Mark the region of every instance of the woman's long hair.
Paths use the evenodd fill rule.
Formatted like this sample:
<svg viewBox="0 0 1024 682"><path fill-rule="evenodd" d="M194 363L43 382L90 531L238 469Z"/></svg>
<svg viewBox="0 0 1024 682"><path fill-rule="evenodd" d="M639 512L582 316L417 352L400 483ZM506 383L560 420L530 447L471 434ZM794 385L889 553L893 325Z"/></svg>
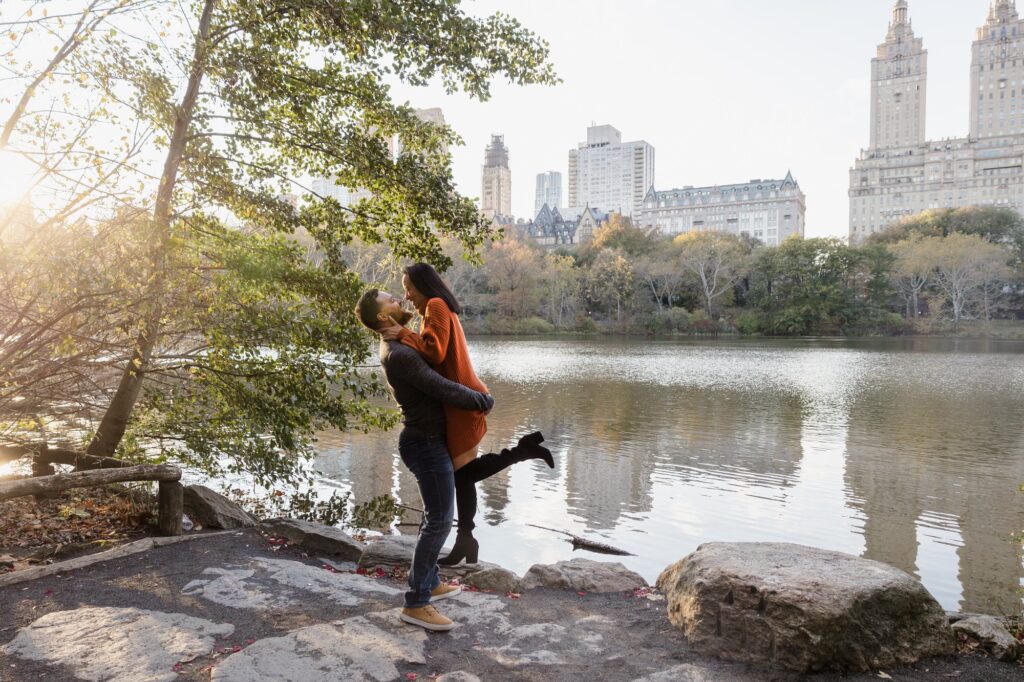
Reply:
<svg viewBox="0 0 1024 682"><path fill-rule="evenodd" d="M428 299L438 298L444 301L451 311L457 315L462 315L462 309L454 294L438 273L431 265L422 262L405 267L403 273L408 276L414 287Z"/></svg>

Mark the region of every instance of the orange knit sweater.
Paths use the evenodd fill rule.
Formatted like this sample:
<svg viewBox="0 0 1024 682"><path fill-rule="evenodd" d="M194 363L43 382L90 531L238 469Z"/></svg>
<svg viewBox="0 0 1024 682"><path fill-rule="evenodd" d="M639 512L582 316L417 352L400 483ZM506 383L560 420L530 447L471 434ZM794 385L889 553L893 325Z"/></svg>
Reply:
<svg viewBox="0 0 1024 682"><path fill-rule="evenodd" d="M445 378L480 392L489 393L487 387L476 375L472 365L465 336L458 317L441 298L432 298L427 303L419 334L403 328L399 338L402 343L416 350ZM448 447L456 470L476 457L476 449L486 432L487 428L485 415L481 412L467 411L445 405Z"/></svg>

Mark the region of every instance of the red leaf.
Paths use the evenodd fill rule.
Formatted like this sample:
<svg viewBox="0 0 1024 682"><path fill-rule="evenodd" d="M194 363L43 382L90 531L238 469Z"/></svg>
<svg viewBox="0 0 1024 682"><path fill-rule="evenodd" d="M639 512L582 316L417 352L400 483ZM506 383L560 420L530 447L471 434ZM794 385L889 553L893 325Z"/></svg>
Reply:
<svg viewBox="0 0 1024 682"><path fill-rule="evenodd" d="M415 680L419 677L417 673L412 672L405 674L405 678L409 680Z"/></svg>
<svg viewBox="0 0 1024 682"><path fill-rule="evenodd" d="M512 599L520 599L521 597L521 593L508 592L507 591L506 596Z"/></svg>

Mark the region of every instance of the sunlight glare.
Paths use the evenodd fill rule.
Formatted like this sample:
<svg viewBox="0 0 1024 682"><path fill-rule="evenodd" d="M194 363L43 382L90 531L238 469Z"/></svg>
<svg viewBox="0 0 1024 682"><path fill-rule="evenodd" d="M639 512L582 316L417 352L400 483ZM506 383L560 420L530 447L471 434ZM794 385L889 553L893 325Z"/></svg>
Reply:
<svg viewBox="0 0 1024 682"><path fill-rule="evenodd" d="M35 166L16 153L0 151L0 206L17 203L29 193L35 180Z"/></svg>

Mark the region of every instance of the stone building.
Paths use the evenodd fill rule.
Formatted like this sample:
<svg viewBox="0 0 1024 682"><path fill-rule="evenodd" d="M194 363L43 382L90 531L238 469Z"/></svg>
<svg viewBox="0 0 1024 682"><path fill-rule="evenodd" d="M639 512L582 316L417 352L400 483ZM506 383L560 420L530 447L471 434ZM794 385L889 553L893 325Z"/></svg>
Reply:
<svg viewBox="0 0 1024 682"><path fill-rule="evenodd" d="M665 234L674 235L691 231L717 231L753 237L767 245L777 245L792 235L804 235L806 203L805 196L790 172L781 180L754 179L745 183L718 186L696 187L688 186L678 189L658 191L652 187L644 199L638 222L639 226L655 228Z"/></svg>
<svg viewBox="0 0 1024 682"><path fill-rule="evenodd" d="M578 148L569 151L568 184L568 205L573 206L598 206L631 217L638 213L642 202L649 189L654 185L654 147L644 141L622 142L621 133L611 125L590 126L587 131L587 141L579 143Z"/></svg>
<svg viewBox="0 0 1024 682"><path fill-rule="evenodd" d="M579 246L589 241L593 236L594 231L608 218L607 214L588 206L578 213L568 209L553 208L545 204L531 222L521 221L510 227L510 232L519 239L531 242L536 245L548 249ZM562 211L568 211L564 216Z"/></svg>
<svg viewBox="0 0 1024 682"><path fill-rule="evenodd" d="M1013 0L992 0L984 25L978 29L972 48L969 137L928 141L925 135L927 58L922 39L914 35L907 0L896 1L885 42L879 45L872 63L871 137L869 147L861 152L850 172L849 239L853 244L905 217L930 209L953 208L976 205L1024 208L1024 38L1024 27Z"/></svg>
<svg viewBox="0 0 1024 682"><path fill-rule="evenodd" d="M545 205L552 207L557 207L562 205L562 174L556 171L548 171L543 173L537 174L536 179L535 206L534 215L540 212L541 208Z"/></svg>
<svg viewBox="0 0 1024 682"><path fill-rule="evenodd" d="M490 144L485 148L485 160L482 171L481 213L486 217L492 219L496 216L512 216L511 205L511 174L509 166L509 154L502 135L492 135Z"/></svg>

